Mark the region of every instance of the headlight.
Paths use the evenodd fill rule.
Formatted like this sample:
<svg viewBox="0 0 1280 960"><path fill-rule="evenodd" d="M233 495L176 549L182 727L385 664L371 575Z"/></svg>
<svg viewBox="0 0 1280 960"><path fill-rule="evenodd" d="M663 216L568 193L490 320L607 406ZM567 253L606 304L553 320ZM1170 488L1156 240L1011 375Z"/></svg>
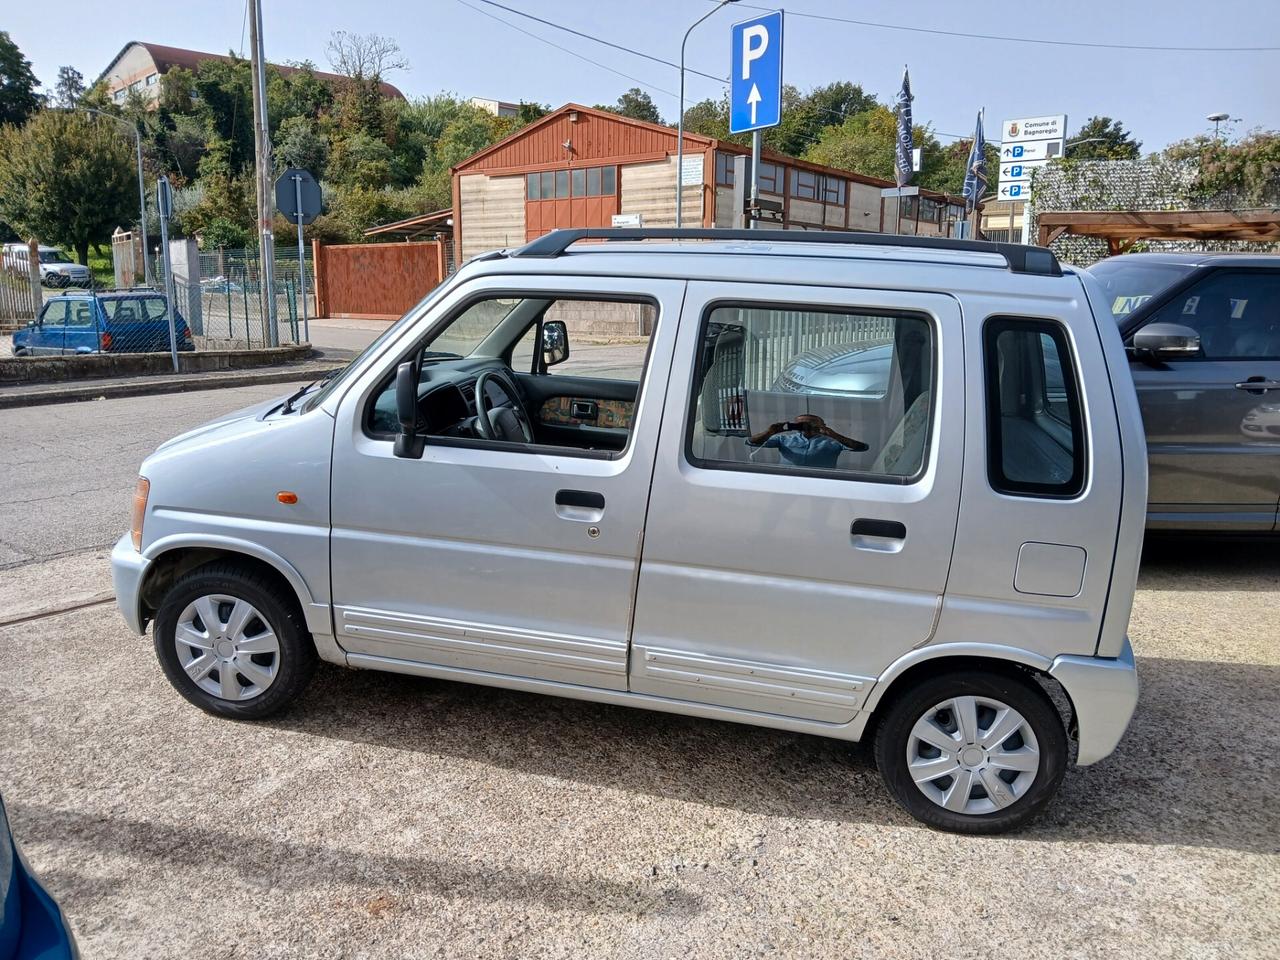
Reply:
<svg viewBox="0 0 1280 960"><path fill-rule="evenodd" d="M135 550L141 551L145 514L149 495L149 479L140 476L137 481L134 494L132 515L131 536Z"/></svg>

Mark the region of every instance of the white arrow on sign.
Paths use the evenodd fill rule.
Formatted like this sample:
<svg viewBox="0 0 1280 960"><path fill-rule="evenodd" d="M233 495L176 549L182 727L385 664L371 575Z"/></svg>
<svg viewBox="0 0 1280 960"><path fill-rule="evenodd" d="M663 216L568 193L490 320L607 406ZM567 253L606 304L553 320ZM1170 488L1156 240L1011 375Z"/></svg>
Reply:
<svg viewBox="0 0 1280 960"><path fill-rule="evenodd" d="M761 102L762 98L757 85L753 83L752 88L747 98L747 102L751 110L751 123L753 126L756 122L756 118L758 105Z"/></svg>

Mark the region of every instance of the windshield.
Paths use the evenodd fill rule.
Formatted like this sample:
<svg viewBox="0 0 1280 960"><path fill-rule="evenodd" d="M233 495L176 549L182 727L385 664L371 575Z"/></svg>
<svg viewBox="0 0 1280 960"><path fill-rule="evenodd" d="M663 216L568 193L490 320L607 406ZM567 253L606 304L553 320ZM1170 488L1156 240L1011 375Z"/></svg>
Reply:
<svg viewBox="0 0 1280 960"><path fill-rule="evenodd" d="M1121 256L1102 261L1088 268L1088 272L1100 281L1107 295L1107 302L1115 319L1122 320L1154 296L1186 276L1195 269L1195 265L1189 263L1159 262Z"/></svg>
<svg viewBox="0 0 1280 960"><path fill-rule="evenodd" d="M39 256L40 263L71 263L72 261L62 251L40 251Z"/></svg>
<svg viewBox="0 0 1280 960"><path fill-rule="evenodd" d="M456 272L433 290L417 305L383 331L351 361L337 372L315 393L305 401L301 408L302 413L308 412L320 404L351 376L352 372L358 369L364 359L374 353L408 323L419 317L424 309L440 297L453 286L460 273Z"/></svg>

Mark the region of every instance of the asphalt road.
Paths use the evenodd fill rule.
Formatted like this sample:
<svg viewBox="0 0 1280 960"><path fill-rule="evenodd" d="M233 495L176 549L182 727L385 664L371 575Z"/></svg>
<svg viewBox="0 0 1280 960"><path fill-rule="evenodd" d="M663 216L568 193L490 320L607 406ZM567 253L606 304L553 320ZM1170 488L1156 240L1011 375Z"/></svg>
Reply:
<svg viewBox="0 0 1280 960"><path fill-rule="evenodd" d="M112 543L128 528L133 488L141 461L165 440L220 415L294 390L299 385L278 383L249 387L6 409L0 409L0 568Z"/></svg>

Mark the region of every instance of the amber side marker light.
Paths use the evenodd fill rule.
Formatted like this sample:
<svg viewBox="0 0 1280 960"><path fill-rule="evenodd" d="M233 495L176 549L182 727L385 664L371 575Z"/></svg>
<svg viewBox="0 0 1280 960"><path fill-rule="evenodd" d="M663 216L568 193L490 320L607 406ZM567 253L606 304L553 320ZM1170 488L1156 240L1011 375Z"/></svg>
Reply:
<svg viewBox="0 0 1280 960"><path fill-rule="evenodd" d="M298 503L298 497L296 493L289 491L281 491L277 493L276 498L280 503L290 505Z"/></svg>
<svg viewBox="0 0 1280 960"><path fill-rule="evenodd" d="M137 481L133 498L131 533L132 542L136 550L141 551L144 519L149 495L149 479L140 476Z"/></svg>

